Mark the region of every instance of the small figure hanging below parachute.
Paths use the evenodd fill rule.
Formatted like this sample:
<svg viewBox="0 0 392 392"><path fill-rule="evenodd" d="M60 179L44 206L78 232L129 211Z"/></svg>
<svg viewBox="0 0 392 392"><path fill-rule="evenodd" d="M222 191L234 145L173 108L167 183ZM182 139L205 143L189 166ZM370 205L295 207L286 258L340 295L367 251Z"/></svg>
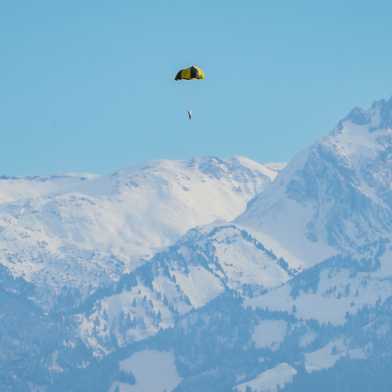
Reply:
<svg viewBox="0 0 392 392"><path fill-rule="evenodd" d="M203 70L199 67L194 65L193 66L186 68L182 69L176 74L175 78L176 82L178 80L204 80L205 78L205 74ZM191 120L192 118L192 114L191 110L187 110L188 119Z"/></svg>

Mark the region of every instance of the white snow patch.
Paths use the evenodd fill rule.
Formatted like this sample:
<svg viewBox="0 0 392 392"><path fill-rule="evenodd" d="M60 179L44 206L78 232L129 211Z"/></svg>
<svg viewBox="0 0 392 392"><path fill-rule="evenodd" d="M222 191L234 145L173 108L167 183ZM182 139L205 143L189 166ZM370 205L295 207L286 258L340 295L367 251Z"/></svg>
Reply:
<svg viewBox="0 0 392 392"><path fill-rule="evenodd" d="M289 263L290 267L297 269L307 268L323 260L336 254L336 250L327 245L325 241L311 241L307 238L308 226L308 222L312 220L315 212L312 206L308 206L302 205L293 200L289 199L285 194L281 196L270 191L260 195L246 212L235 221L251 233L277 256L282 257Z"/></svg>
<svg viewBox="0 0 392 392"><path fill-rule="evenodd" d="M236 392L247 392L247 388L250 388L251 392L277 392L281 390L284 386L292 382L293 379L297 372L295 369L286 363L281 363L275 367L264 372L260 374L254 379L248 382L238 385L235 389Z"/></svg>
<svg viewBox="0 0 392 392"><path fill-rule="evenodd" d="M257 324L253 332L252 339L255 344L256 348L269 348L273 351L276 351L284 340L287 332L287 325L286 321L282 320L263 320Z"/></svg>
<svg viewBox="0 0 392 392"><path fill-rule="evenodd" d="M267 288L273 287L281 284L287 281L289 276L285 270L278 265L277 261L255 246L252 242L248 242L238 235L238 230L232 230L231 234L229 229L224 229L216 239L217 243L215 252L221 267L226 275L232 288L239 289L245 284L263 286Z"/></svg>
<svg viewBox="0 0 392 392"><path fill-rule="evenodd" d="M181 289L189 299L193 307L197 308L201 307L224 291L224 288L219 279L207 270L199 266L191 266L187 275L176 271L174 274L176 280Z"/></svg>
<svg viewBox="0 0 392 392"><path fill-rule="evenodd" d="M178 374L175 363L175 358L173 353L150 350L145 350L134 354L128 358L119 363L120 370L134 376L136 381L135 385L131 385L123 383L114 382L111 387L110 392L114 392L117 386L121 392L170 392L174 390L177 385L181 382L181 378Z"/></svg>
<svg viewBox="0 0 392 392"><path fill-rule="evenodd" d="M377 278L378 271L372 274L366 272L362 273L358 273L355 277L351 277L351 272L345 269L332 272L328 269L321 271L319 282L315 289L310 288L304 291L300 291L296 297L292 297L291 286L291 281L285 285L272 290L263 295L253 298L249 298L244 301L245 306L264 309L272 311L284 311L294 315L299 319L306 320L316 320L324 324L330 323L337 326L345 324L347 315L353 315L362 309L367 306L373 306L379 302L381 303L392 295L392 287L387 279Z"/></svg>
<svg viewBox="0 0 392 392"><path fill-rule="evenodd" d="M286 164L278 163L273 163L261 164L246 157L240 156L235 156L232 160L232 161L237 160L242 166L247 167L252 170L257 172L261 172L262 173L273 181L276 177L280 170L282 170L285 165Z"/></svg>
<svg viewBox="0 0 392 392"><path fill-rule="evenodd" d="M352 359L365 359L366 355L365 351L359 348L352 349L348 348L342 337L329 343L322 348L316 351L309 353L305 353L305 368L308 373L334 367L337 361L344 357L348 357Z"/></svg>

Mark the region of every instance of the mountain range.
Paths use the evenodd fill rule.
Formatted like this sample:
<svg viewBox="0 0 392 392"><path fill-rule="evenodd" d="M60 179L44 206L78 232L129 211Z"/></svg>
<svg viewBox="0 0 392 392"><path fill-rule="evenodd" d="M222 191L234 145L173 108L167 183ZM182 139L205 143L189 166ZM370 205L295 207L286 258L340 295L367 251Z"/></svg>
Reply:
<svg viewBox="0 0 392 392"><path fill-rule="evenodd" d="M392 387L391 367L392 247L392 99L377 101L368 109L355 108L326 136L299 153L287 164L260 164L244 157L225 159L206 157L183 161L160 161L106 175L72 174L48 177L0 178L0 382L4 391L225 392L390 391Z"/></svg>

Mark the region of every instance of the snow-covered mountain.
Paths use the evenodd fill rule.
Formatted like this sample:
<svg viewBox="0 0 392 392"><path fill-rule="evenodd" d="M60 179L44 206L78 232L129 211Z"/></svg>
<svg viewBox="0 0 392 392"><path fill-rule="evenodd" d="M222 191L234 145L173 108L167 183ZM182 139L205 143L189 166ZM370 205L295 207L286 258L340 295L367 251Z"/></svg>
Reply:
<svg viewBox="0 0 392 392"><path fill-rule="evenodd" d="M153 256L158 250L170 245L190 228L216 221L231 220L244 210L248 201L265 187L277 175L277 170L242 157L237 157L227 160L210 157L187 161L158 161L144 166L120 171L107 176L61 176L45 178L12 179L4 178L0 181L0 231L0 264L8 269L12 274L36 285L39 302L47 305L57 299L68 295L69 290L79 291L82 298L99 288L119 279L122 274L131 271Z"/></svg>
<svg viewBox="0 0 392 392"><path fill-rule="evenodd" d="M54 179L4 179L0 208L0 283L0 335L2 346L0 357L0 379L4 390L32 391L237 392L390 391L392 387L392 316L392 204L391 191L392 167L392 103L392 99L375 102L369 110L355 109L327 136L296 156L287 166L261 165L243 158L225 160L207 158L184 162L166 161L101 177L72 175ZM26 197L19 191L30 183Z"/></svg>
<svg viewBox="0 0 392 392"><path fill-rule="evenodd" d="M392 99L375 102L369 110L355 109L341 121L332 133L296 156L282 172L277 181L255 199L243 215L237 219L238 223L255 232L262 242L286 257L291 264L297 268L306 268L340 252L352 252L381 238L390 238L392 226L392 149Z"/></svg>
<svg viewBox="0 0 392 392"><path fill-rule="evenodd" d="M95 355L104 355L114 350L153 335L162 330L175 326L176 322L185 315L202 307L212 300L228 291L247 296L263 293L269 288L278 286L287 281L295 273L287 268L287 263L263 247L257 240L235 226L225 225L210 229L192 230L173 246L155 256L150 262L120 280L110 293L106 291L101 295L95 297L93 305L78 316L80 336Z"/></svg>

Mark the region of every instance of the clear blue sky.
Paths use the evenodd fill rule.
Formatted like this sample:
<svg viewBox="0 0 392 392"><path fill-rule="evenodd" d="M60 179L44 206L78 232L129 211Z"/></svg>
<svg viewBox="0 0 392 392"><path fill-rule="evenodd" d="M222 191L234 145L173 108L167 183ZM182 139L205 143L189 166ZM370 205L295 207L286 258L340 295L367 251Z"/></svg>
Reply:
<svg viewBox="0 0 392 392"><path fill-rule="evenodd" d="M0 127L1 139L0 174L19 175L45 174L75 171L106 172L148 160L166 158L179 159L202 155L230 156L240 154L262 161L287 161L298 151L328 131L355 105L367 106L374 100L392 95L392 3L388 1L322 1L154 0L66 0L23 0L0 2ZM178 68L196 63L205 69L207 81L179 83L172 79ZM185 111L192 108L194 119L188 122Z"/></svg>

